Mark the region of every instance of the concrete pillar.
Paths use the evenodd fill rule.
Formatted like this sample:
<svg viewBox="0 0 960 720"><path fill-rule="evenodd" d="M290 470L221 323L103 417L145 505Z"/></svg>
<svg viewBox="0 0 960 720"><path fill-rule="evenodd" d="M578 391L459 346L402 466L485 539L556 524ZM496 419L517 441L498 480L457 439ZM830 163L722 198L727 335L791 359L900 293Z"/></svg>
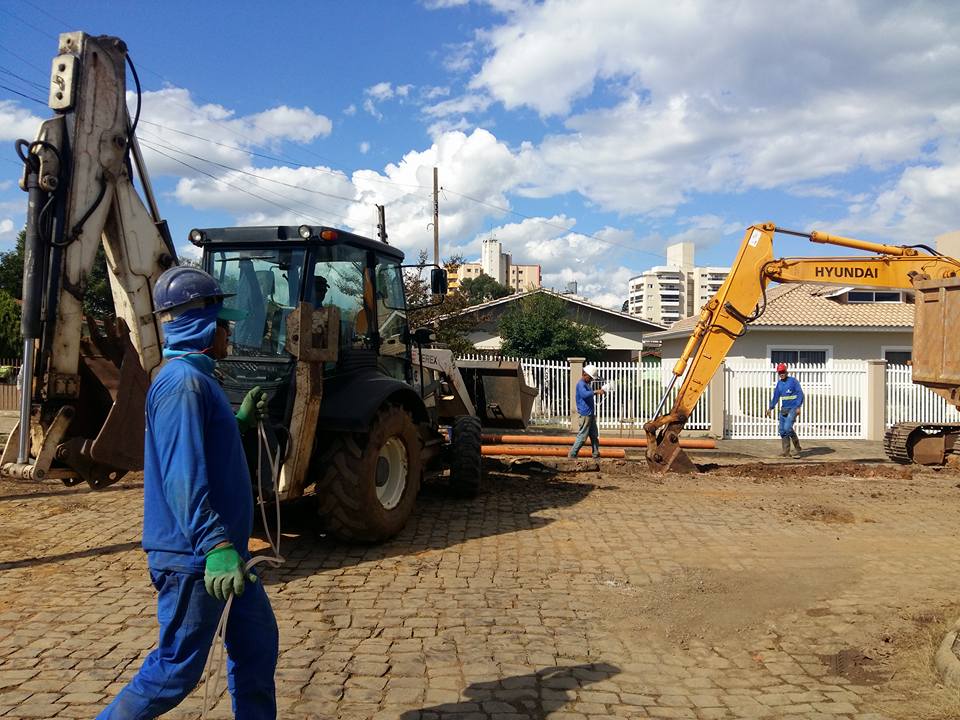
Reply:
<svg viewBox="0 0 960 720"><path fill-rule="evenodd" d="M567 359L570 365L570 380L569 384L570 398L570 429L576 432L579 428L579 417L576 407L576 386L582 376L583 368L586 361L585 357L572 357Z"/></svg>
<svg viewBox="0 0 960 720"><path fill-rule="evenodd" d="M887 361L880 359L866 360L867 366L865 401L863 407L863 432L865 440L878 441L883 440L885 429L886 397L886 371Z"/></svg>
<svg viewBox="0 0 960 720"><path fill-rule="evenodd" d="M708 410L710 427L708 433L711 438L723 439L725 431L725 362L721 362L709 384L709 406Z"/></svg>

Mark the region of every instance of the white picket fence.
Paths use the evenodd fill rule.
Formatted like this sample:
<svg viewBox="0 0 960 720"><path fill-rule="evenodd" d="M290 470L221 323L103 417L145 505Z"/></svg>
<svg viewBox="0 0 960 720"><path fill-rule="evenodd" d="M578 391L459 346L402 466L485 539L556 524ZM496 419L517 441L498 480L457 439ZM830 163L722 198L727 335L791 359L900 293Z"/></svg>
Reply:
<svg viewBox="0 0 960 720"><path fill-rule="evenodd" d="M652 417L665 390L660 365L656 363L621 362L617 363L597 363L599 380L593 384L598 388L603 382L613 381L615 388L609 395L598 396L596 404L598 423L603 428L639 428ZM539 390L532 412L531 425L565 425L569 423L571 411L571 389L570 364L566 361L554 361L526 358L520 358L527 383ZM701 430L709 428L708 405L708 393L704 393L687 424L688 429ZM470 360L497 359L496 355L469 354L460 357ZM679 383L666 403L669 410L679 387Z"/></svg>
<svg viewBox="0 0 960 720"><path fill-rule="evenodd" d="M614 389L608 394L597 398L596 408L599 426L608 428L631 427L638 428L654 417L657 407L666 389L660 363L621 362L617 363L597 363L598 374L603 382L613 381ZM694 430L709 429L709 389L700 398L685 427ZM679 388L679 381L671 393L665 406L665 413L670 410Z"/></svg>
<svg viewBox="0 0 960 720"><path fill-rule="evenodd" d="M943 398L927 388L912 383L912 367L904 365L888 365L886 371L886 423L888 427L899 422L960 422L960 413Z"/></svg>
<svg viewBox="0 0 960 720"><path fill-rule="evenodd" d="M833 360L825 364L800 364L791 366L790 373L800 381L805 398L798 430L803 437L814 439L857 439L866 437L867 362L860 360ZM724 366L724 437L734 439L777 438L777 418L765 416L777 379L774 366L763 360L728 360ZM597 398L596 407L599 425L604 428L638 429L654 415L665 388L662 367L656 363L596 363L601 382L614 381L615 391ZM945 400L927 388L912 383L911 366L887 365L886 371L885 423L887 427L899 422L960 422L960 413ZM528 384L539 390L530 421L535 425L567 425L570 417L571 389L570 366L568 362L520 358ZM709 387L699 401L686 425L687 430L706 430L710 428ZM669 410L679 388L679 381L665 407ZM491 359L491 355L468 355L465 359Z"/></svg>
<svg viewBox="0 0 960 720"><path fill-rule="evenodd" d="M799 364L791 366L790 373L799 381L804 393L804 402L800 420L803 437L826 439L848 439L864 437L863 407L867 389L867 367L865 362L836 360L828 364ZM777 422L765 416L778 378L774 368L768 361L728 361L725 365L725 399L724 436L731 438L777 438Z"/></svg>

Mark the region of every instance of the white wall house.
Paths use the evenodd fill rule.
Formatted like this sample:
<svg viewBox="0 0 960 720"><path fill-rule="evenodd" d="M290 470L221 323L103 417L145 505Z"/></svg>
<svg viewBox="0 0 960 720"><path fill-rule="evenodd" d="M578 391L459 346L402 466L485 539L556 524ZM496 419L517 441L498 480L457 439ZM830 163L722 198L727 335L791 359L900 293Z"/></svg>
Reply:
<svg viewBox="0 0 960 720"><path fill-rule="evenodd" d="M745 335L736 341L727 357L728 361L745 360L765 360L771 363L827 363L833 360L884 359L891 363L901 364L910 360L914 319L913 292L907 291L876 289L827 287L811 284L783 284L768 289L766 309L758 319L749 325ZM666 330L644 336L647 341L660 341L664 368L671 368L681 352L698 318L690 317L674 324Z"/></svg>

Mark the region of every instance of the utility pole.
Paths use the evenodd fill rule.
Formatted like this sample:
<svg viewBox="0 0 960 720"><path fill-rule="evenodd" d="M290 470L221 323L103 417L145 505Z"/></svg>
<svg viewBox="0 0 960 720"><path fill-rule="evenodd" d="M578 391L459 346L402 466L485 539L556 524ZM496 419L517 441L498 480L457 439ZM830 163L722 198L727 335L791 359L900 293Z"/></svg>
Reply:
<svg viewBox="0 0 960 720"><path fill-rule="evenodd" d="M384 244L389 244L387 240L388 234L387 236L385 213L385 205L376 205L377 215L377 231L378 237Z"/></svg>
<svg viewBox="0 0 960 720"><path fill-rule="evenodd" d="M438 225L439 219L438 188L438 169L435 165L433 169L433 185L434 211L433 220L434 242L434 260L436 265L440 267L439 246L439 229Z"/></svg>

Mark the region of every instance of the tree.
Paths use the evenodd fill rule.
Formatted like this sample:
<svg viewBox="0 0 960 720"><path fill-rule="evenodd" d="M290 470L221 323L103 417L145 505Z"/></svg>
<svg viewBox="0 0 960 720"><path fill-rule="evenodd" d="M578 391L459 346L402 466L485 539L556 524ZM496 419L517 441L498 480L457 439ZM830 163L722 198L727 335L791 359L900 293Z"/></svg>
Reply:
<svg viewBox="0 0 960 720"><path fill-rule="evenodd" d="M10 358L21 357L23 345L20 333L21 313L17 300L4 290L0 288L0 358Z"/></svg>
<svg viewBox="0 0 960 720"><path fill-rule="evenodd" d="M420 307L408 313L408 321L412 330L422 327L431 327L435 330L438 342L444 344L456 354L475 353L475 348L465 336L474 325L476 320L455 314L469 305L469 301L459 288L448 293L441 303L436 303L430 287L427 251L420 250L417 267L404 272L405 293L408 307ZM454 256L443 263L448 273L462 265L462 257Z"/></svg>
<svg viewBox="0 0 960 720"><path fill-rule="evenodd" d="M99 318L116 315L108 275L105 252L101 243L97 250L92 268L86 279L86 285L84 297L84 312L89 316ZM14 249L0 253L0 289L12 297L21 300L23 275L25 230L18 233Z"/></svg>
<svg viewBox="0 0 960 720"><path fill-rule="evenodd" d="M598 360L606 346L602 338L603 332L599 327L575 322L567 317L567 304L563 299L540 292L521 297L501 318L499 325L503 355L556 360L561 360L571 357L584 357L590 360Z"/></svg>
<svg viewBox="0 0 960 720"><path fill-rule="evenodd" d="M461 282L461 289L470 306L501 298L513 294L512 290L485 273L481 274L475 278L467 278Z"/></svg>

